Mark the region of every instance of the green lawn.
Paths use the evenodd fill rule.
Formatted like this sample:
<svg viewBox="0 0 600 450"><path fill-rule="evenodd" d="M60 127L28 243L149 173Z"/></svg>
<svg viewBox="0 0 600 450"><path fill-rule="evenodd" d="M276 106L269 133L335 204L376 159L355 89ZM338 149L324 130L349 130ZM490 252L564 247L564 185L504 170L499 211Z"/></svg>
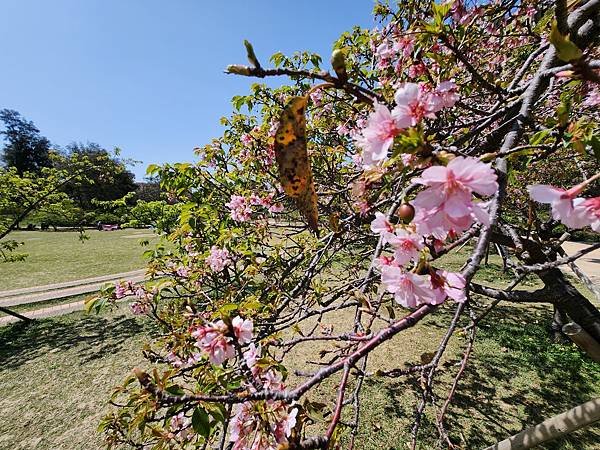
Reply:
<svg viewBox="0 0 600 450"><path fill-rule="evenodd" d="M0 433L0 449L66 449L97 449L103 447L101 438L95 431L102 416L107 410L107 401L113 387L120 383L135 365L144 365L141 348L153 330L145 319L133 317L123 305L119 310L102 316L86 316L81 313L37 321L30 325L16 324L0 328Z"/></svg>
<svg viewBox="0 0 600 450"><path fill-rule="evenodd" d="M27 258L20 262L0 263L0 291L61 282L117 273L143 268L145 263L142 255L145 248L140 245L140 241L147 240L154 244L159 238L150 230L141 230L127 229L109 232L103 232L94 230L85 232L90 238L81 243L77 232L60 232L22 231L10 233L9 237L25 244L19 247L18 252L28 254Z"/></svg>

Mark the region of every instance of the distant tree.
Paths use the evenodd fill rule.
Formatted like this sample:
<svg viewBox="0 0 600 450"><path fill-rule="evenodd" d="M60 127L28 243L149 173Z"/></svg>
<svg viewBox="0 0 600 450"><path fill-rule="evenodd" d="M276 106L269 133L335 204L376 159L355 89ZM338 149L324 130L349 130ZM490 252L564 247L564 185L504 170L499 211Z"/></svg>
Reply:
<svg viewBox="0 0 600 450"><path fill-rule="evenodd" d="M137 182L136 198L146 202L150 202L157 201L161 199L161 193L160 184L159 180L155 177L149 177L145 178L143 182Z"/></svg>
<svg viewBox="0 0 600 450"><path fill-rule="evenodd" d="M137 187L133 173L127 170L125 162L112 155L98 144L94 143L81 144L73 142L66 147L67 155L72 158L86 159L95 168L86 174L86 179L73 181L64 187L64 191L82 208L87 210L95 208L91 200L109 201L121 198L130 192L136 191Z"/></svg>
<svg viewBox="0 0 600 450"><path fill-rule="evenodd" d="M45 137L41 136L38 128L31 122L22 117L17 111L3 108L0 112L0 120L4 125L4 130L0 131L0 134L4 136L5 143L1 153L0 158L6 167L15 167L19 176L26 172L32 172L37 173L44 167L50 167L52 164L50 157L50 141Z"/></svg>

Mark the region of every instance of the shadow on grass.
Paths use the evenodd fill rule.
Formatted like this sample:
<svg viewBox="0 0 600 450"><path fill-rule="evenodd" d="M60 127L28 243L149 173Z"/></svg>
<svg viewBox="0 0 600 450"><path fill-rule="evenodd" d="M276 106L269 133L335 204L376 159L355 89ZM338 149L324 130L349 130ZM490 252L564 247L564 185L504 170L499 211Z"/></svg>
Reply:
<svg viewBox="0 0 600 450"><path fill-rule="evenodd" d="M13 324L0 328L0 361L3 368L15 368L46 353L70 349L78 347L76 354L80 359L79 364L86 363L110 353L118 352L126 341L132 337L141 333L148 333L151 329L151 325L141 319L129 317L123 315L99 316L89 316L77 314L67 316L36 320L28 324L21 322Z"/></svg>
<svg viewBox="0 0 600 450"><path fill-rule="evenodd" d="M599 395L600 366L584 355L573 345L553 344L549 331L551 312L545 308L532 309L504 306L493 313L479 329L473 355L463 377L446 418L446 426L454 443L461 443L468 448L484 448L521 430L583 403ZM384 415L398 419L411 424L418 396L407 397L407 392L417 393L421 392L419 376L414 376L399 381L369 380L368 387L385 391ZM600 425L593 425L578 432L537 447L549 450L570 449L595 449L600 441ZM435 390L438 406L444 401L452 379L457 371L460 355L456 355L440 370ZM421 438L435 446L437 435L433 416L423 420ZM441 314L428 326L441 326L447 320Z"/></svg>

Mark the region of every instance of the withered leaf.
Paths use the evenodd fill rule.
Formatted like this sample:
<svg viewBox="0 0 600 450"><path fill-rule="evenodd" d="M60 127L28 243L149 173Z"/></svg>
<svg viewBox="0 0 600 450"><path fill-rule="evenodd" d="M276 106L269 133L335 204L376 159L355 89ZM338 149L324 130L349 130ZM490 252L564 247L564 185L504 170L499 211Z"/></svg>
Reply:
<svg viewBox="0 0 600 450"><path fill-rule="evenodd" d="M275 151L281 184L286 194L293 199L312 230L318 233L318 218L317 197L310 163L307 150L306 129L306 119L305 115L308 97L293 97L286 106L280 118L279 126L275 136Z"/></svg>

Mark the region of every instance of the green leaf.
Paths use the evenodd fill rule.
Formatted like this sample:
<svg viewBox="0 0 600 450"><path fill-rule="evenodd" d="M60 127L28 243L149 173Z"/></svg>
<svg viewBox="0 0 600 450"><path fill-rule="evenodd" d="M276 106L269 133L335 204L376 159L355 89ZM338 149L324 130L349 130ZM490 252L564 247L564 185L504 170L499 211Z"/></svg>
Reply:
<svg viewBox="0 0 600 450"><path fill-rule="evenodd" d="M560 59L567 62L580 59L582 56L582 50L570 40L569 35L562 35L558 29L556 20L554 20L552 24L552 28L549 39L556 49Z"/></svg>
<svg viewBox="0 0 600 450"><path fill-rule="evenodd" d="M206 438L210 435L210 425L209 416L207 412L201 407L197 407L194 411L192 418L192 426L195 431L200 435Z"/></svg>
<svg viewBox="0 0 600 450"><path fill-rule="evenodd" d="M538 132L531 136L529 143L531 145L539 145L544 139L551 131L550 129L545 129Z"/></svg>

